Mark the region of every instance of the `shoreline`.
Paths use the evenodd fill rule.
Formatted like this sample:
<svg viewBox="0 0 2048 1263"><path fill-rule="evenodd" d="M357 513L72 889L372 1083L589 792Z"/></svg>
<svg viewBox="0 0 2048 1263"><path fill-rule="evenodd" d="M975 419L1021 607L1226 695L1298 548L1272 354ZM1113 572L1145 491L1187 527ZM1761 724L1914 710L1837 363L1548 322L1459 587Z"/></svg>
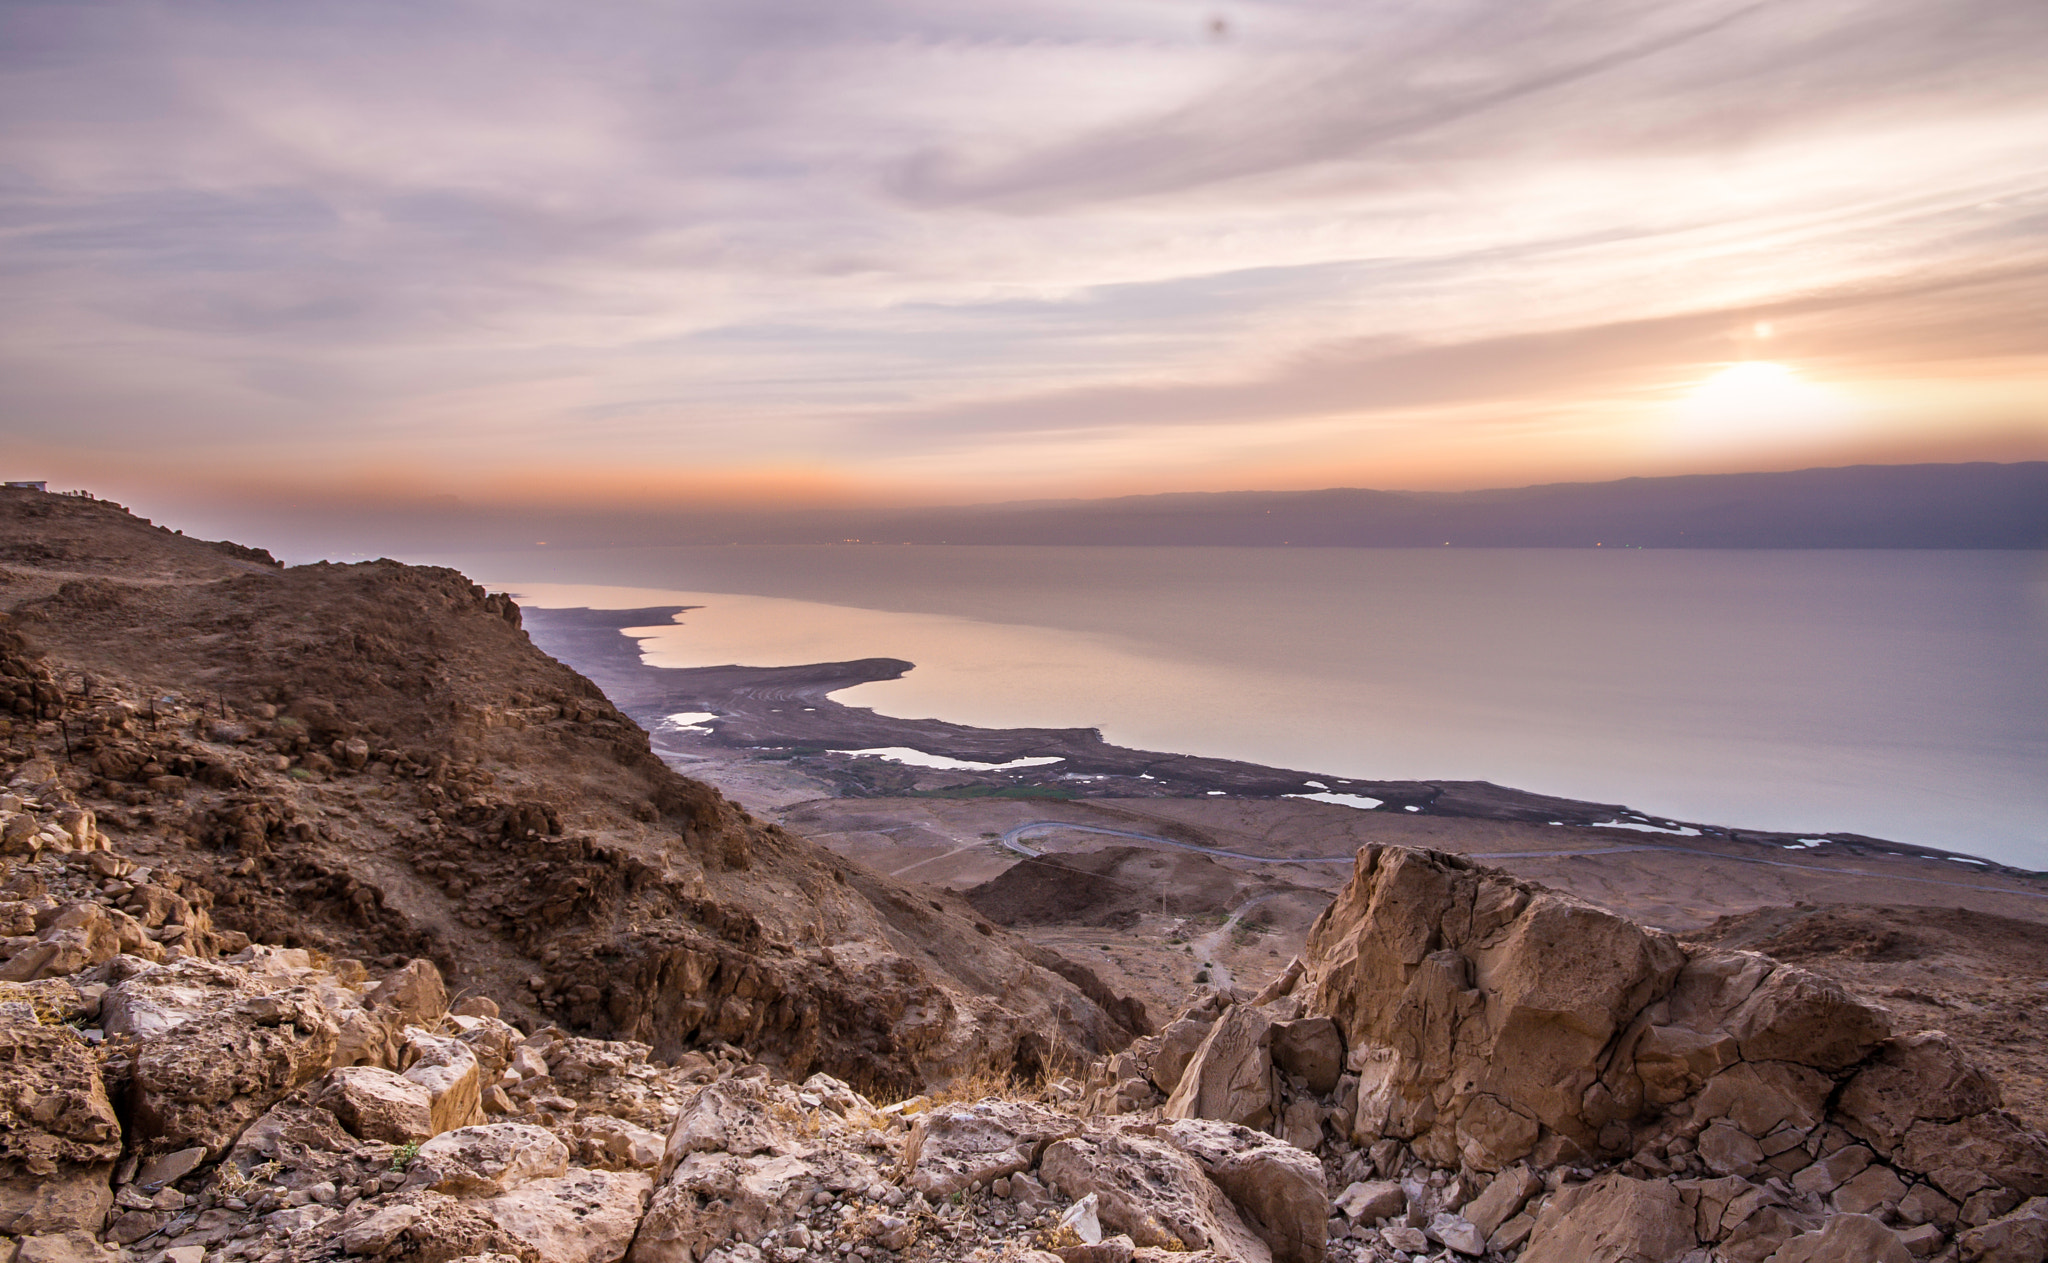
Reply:
<svg viewBox="0 0 2048 1263"><path fill-rule="evenodd" d="M663 668L646 663L629 628L667 622L690 606L656 606L631 609L523 608L525 628L539 648L581 672L650 733L658 753L685 772L709 749L787 768L847 798L900 797L1072 800L1151 798L1317 800L1381 816L1466 819L1571 827L1638 848L1783 864L1786 851L1809 857L1900 858L1945 862L1970 872L2033 879L2043 874L1959 852L1849 833L1784 832L1669 819L1617 804L1561 798L1477 781L1368 780L1269 767L1253 763L1111 745L1093 728L980 728L933 719L901 719L833 701L828 694L854 685L898 678L914 664L893 657L778 667ZM900 747L954 760L995 766L1023 760L1058 760L1018 769L934 769L848 753ZM680 732L669 715L708 714L715 717ZM1372 808L1341 801L1345 797L1378 800ZM1728 854L1731 847L1759 854Z"/></svg>

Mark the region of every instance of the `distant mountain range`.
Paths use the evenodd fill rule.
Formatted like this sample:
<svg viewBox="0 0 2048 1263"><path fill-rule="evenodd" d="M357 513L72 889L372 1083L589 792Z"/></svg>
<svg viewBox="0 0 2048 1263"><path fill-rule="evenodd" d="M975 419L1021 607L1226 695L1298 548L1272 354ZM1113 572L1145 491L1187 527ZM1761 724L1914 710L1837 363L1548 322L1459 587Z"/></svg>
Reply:
<svg viewBox="0 0 2048 1263"><path fill-rule="evenodd" d="M817 511L781 515L741 514L644 522L643 542L754 543L919 543L1035 545L1217 545L1240 546L2011 549L2048 549L2048 462L1844 467L1776 473L1676 476L1450 493L1396 492L1349 488L1306 491L1188 493L878 511ZM581 534L563 521L559 534Z"/></svg>

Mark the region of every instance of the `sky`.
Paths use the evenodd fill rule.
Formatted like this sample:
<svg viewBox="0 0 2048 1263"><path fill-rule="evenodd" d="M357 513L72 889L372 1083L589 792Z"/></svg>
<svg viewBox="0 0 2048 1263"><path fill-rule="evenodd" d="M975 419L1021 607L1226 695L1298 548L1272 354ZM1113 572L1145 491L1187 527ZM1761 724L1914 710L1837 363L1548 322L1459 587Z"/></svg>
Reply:
<svg viewBox="0 0 2048 1263"><path fill-rule="evenodd" d="M1059 495L1330 486L1449 489L1666 473L2048 455L2048 9L2040 0L1248 0L725 0L0 1L0 472L188 512L235 505L959 503Z"/></svg>

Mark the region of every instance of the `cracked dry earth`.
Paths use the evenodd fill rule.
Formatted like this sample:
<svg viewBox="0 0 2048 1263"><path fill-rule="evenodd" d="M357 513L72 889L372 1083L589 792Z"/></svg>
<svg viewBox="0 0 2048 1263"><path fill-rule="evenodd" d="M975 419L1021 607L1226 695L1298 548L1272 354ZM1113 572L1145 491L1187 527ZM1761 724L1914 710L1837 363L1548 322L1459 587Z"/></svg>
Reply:
<svg viewBox="0 0 2048 1263"><path fill-rule="evenodd" d="M446 571L380 564L279 569L254 550L183 539L98 502L9 492L0 510L0 1139L0 1263L348 1260L786 1263L969 1259L992 1263L1403 1263L1417 1259L1541 1263L1808 1263L1927 1258L2015 1263L2048 1256L2048 1144L1972 1047L1973 1028L1928 1029L1960 1002L1885 1001L1799 964L1853 963L1857 940L1800 918L1729 923L1687 944L1547 888L1439 852L1367 845L1295 961L1257 990L1201 990L1161 1027L1082 968L1008 934L956 897L897 885L746 814L652 759L643 733L520 634L517 608Z"/></svg>

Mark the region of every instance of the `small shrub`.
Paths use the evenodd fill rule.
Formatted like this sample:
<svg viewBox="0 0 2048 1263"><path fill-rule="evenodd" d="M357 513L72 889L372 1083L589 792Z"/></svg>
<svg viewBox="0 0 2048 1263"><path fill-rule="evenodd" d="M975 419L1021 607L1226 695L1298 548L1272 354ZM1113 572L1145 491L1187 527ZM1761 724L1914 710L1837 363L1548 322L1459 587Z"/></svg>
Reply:
<svg viewBox="0 0 2048 1263"><path fill-rule="evenodd" d="M391 1171L404 1172L418 1155L422 1144L418 1142L409 1142L396 1148L392 1156L390 1167Z"/></svg>

